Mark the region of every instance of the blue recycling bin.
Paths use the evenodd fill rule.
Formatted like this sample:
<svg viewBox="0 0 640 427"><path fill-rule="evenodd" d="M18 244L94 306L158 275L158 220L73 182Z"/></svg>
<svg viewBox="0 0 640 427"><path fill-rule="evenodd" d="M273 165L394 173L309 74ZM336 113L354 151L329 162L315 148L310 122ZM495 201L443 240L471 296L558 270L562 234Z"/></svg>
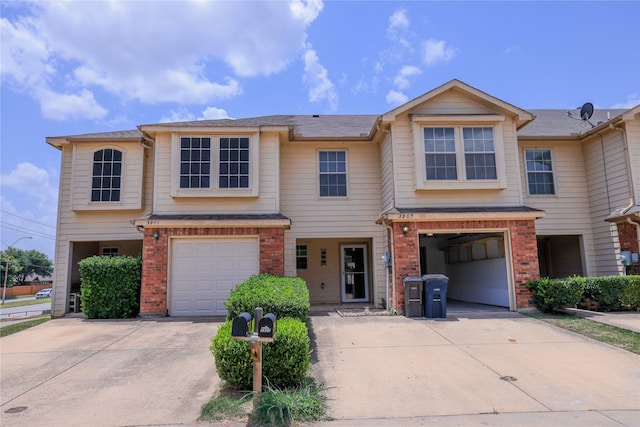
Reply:
<svg viewBox="0 0 640 427"><path fill-rule="evenodd" d="M421 277L424 284L424 300L425 317L430 318L446 318L447 294L448 280L450 279L446 276L441 274L428 274Z"/></svg>

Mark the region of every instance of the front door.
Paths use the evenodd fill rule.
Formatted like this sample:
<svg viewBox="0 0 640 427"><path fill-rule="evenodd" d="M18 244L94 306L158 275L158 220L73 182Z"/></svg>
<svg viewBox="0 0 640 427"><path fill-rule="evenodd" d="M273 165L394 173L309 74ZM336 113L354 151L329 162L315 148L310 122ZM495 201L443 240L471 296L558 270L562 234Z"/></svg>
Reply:
<svg viewBox="0 0 640 427"><path fill-rule="evenodd" d="M367 248L365 244L359 245L341 245L341 264L342 286L342 302L368 302L369 298L368 293L368 277L367 254Z"/></svg>

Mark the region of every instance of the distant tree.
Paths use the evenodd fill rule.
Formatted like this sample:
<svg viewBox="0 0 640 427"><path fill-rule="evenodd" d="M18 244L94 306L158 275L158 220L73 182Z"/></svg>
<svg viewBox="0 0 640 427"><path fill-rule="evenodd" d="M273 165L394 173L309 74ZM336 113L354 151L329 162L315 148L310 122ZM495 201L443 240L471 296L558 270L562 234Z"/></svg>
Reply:
<svg viewBox="0 0 640 427"><path fill-rule="evenodd" d="M0 277L0 286L3 286L5 282L5 273L9 273L7 275L6 287L12 287L14 284L15 276L20 272L21 266L18 260L14 257L7 251L0 251L0 268L1 272ZM7 267L7 262L8 264L8 270Z"/></svg>
<svg viewBox="0 0 640 427"><path fill-rule="evenodd" d="M27 277L31 275L50 276L53 271L53 263L47 256L47 255L36 250L29 250L27 251L15 248L11 248L10 251L10 255L19 261L20 269L14 276L14 280L15 284L24 285Z"/></svg>

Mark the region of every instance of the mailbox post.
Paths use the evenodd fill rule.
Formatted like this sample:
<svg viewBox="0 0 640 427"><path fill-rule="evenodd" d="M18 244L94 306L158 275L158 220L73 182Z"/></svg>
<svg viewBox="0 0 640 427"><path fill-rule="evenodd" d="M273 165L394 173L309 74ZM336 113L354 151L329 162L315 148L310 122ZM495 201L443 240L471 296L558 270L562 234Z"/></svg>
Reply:
<svg viewBox="0 0 640 427"><path fill-rule="evenodd" d="M253 402L254 408L257 404L262 390L262 342L273 342L276 325L276 317L273 313L268 313L263 316L263 309L259 307L255 309L254 329L254 333L249 333L250 328L251 316L249 313L242 313L233 319L232 328L232 339L242 341L248 341L253 363L253 385L254 397Z"/></svg>

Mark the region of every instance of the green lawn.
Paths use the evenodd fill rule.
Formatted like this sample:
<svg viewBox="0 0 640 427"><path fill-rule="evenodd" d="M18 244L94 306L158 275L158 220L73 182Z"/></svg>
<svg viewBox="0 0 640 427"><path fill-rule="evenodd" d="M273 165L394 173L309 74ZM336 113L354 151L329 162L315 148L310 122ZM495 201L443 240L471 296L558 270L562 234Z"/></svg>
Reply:
<svg viewBox="0 0 640 427"><path fill-rule="evenodd" d="M635 332L600 323L576 316L564 314L534 313L528 315L543 321L560 328L574 332L599 341L612 345L640 355L640 333Z"/></svg>
<svg viewBox="0 0 640 427"><path fill-rule="evenodd" d="M51 298L46 298L34 300L26 300L23 298L18 299L10 300L5 300L5 304L0 305L0 308L7 308L24 306L44 303L51 302Z"/></svg>
<svg viewBox="0 0 640 427"><path fill-rule="evenodd" d="M0 337L4 337L21 331L51 320L50 316L48 316L39 318L25 321L21 321L17 323L8 325L6 326L0 327Z"/></svg>

